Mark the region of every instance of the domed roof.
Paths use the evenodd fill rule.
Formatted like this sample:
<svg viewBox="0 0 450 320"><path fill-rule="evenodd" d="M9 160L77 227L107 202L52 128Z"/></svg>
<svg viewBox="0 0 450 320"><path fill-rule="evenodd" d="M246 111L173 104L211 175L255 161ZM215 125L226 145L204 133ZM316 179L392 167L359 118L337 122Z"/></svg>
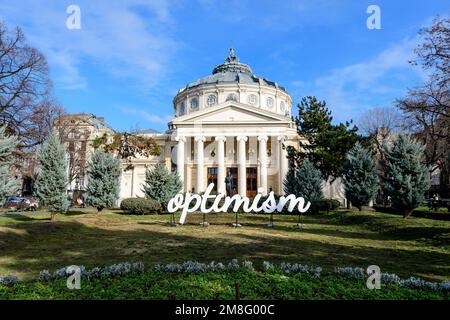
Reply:
<svg viewBox="0 0 450 320"><path fill-rule="evenodd" d="M225 60L223 64L218 65L213 69L212 74L193 82L189 83L185 88L180 91L197 87L202 85L226 83L238 83L247 84L264 85L280 89L286 91L284 87L280 86L275 82L267 79L255 76L252 71L249 65L240 62L238 57L236 57L233 47L232 49L231 47L229 56Z"/></svg>

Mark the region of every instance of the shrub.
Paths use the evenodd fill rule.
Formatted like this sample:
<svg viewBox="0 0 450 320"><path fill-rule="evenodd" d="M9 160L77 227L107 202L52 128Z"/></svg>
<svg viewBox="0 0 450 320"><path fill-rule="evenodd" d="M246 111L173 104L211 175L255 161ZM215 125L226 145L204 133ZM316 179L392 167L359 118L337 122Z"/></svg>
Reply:
<svg viewBox="0 0 450 320"><path fill-rule="evenodd" d="M9 286L13 286L20 283L20 279L16 276L11 274L7 274L9 275L0 276L0 285Z"/></svg>
<svg viewBox="0 0 450 320"><path fill-rule="evenodd" d="M320 200L314 201L311 202L311 206L308 212L311 213L319 213L320 211L324 211L329 212L329 211L338 209L340 207L340 203L338 200L332 199L324 199Z"/></svg>
<svg viewBox="0 0 450 320"><path fill-rule="evenodd" d="M335 273L339 275L344 277L355 278L359 278L361 279L366 277L366 275L364 269L359 267L351 268L353 267L336 267L335 269Z"/></svg>
<svg viewBox="0 0 450 320"><path fill-rule="evenodd" d="M161 213L162 209L161 204L157 201L152 199L140 198L127 198L122 201L120 207L121 209L129 214L138 214L142 215L147 214L156 214Z"/></svg>

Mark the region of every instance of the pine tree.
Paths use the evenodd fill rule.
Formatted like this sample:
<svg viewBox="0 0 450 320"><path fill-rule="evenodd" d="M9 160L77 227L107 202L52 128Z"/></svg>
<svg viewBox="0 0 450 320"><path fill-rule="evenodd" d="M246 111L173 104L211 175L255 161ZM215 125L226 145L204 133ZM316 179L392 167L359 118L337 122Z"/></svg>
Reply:
<svg viewBox="0 0 450 320"><path fill-rule="evenodd" d="M292 194L296 195L298 192L298 183L296 173L296 169L294 168L290 168L287 173L283 182L283 189L286 195L287 194Z"/></svg>
<svg viewBox="0 0 450 320"><path fill-rule="evenodd" d="M49 137L46 145L39 151L37 156L41 167L41 171L35 184L36 192L37 196L47 204L50 212L51 212L51 221L54 222L56 213L65 213L67 210L69 205L66 192L68 183L67 172L66 148L60 141L55 132L53 132Z"/></svg>
<svg viewBox="0 0 450 320"><path fill-rule="evenodd" d="M322 184L322 179L320 171L306 158L301 164L299 168L295 169L291 168L286 176L283 183L284 187L284 192L287 194L293 194L298 197L302 197L309 201L317 201L323 199Z"/></svg>
<svg viewBox="0 0 450 320"><path fill-rule="evenodd" d="M302 162L301 166L297 170L296 176L297 178L297 190L296 197L302 197L311 202L322 200L323 198L322 184L323 182L320 170L315 167L312 162L307 159Z"/></svg>
<svg viewBox="0 0 450 320"><path fill-rule="evenodd" d="M363 205L367 205L375 196L378 189L378 174L374 163L371 157L371 153L366 149L362 147L360 143L356 143L354 147L349 151L346 157L346 161L344 164L344 175L343 180L347 199L361 211Z"/></svg>
<svg viewBox="0 0 450 320"><path fill-rule="evenodd" d="M364 144L369 144L368 139L363 137L358 134L358 128L350 122L333 124L333 119L331 111L326 105L325 101L320 101L315 97L309 96L302 99L298 106L298 114L295 119L298 134L303 138L297 151L292 145L287 147L288 155L291 161L301 164L303 160L308 159L320 170L323 180L328 180L329 177L334 178L342 176L344 160L346 154L354 145L358 141Z"/></svg>
<svg viewBox="0 0 450 320"><path fill-rule="evenodd" d="M147 169L146 174L145 184L143 190L147 198L153 199L158 201L164 206L166 206L170 199L180 191L182 187L182 183L180 178L177 172L169 172L166 167L162 164L157 164L151 169Z"/></svg>
<svg viewBox="0 0 450 320"><path fill-rule="evenodd" d="M5 136L6 126L0 126L0 205L2 204L7 196L17 191L19 187L19 184L17 180L12 178L10 170L11 162L11 155L13 151L16 147L18 143L17 137L13 136Z"/></svg>
<svg viewBox="0 0 450 320"><path fill-rule="evenodd" d="M424 195L430 184L429 171L429 167L425 165L423 160L424 152L424 146L418 143L413 142L408 136L401 133L391 148L385 145L384 150L386 160L382 162L385 173L385 181L384 186L387 195L391 196L393 207L402 210L405 218L409 216L414 208L418 207L424 200Z"/></svg>
<svg viewBox="0 0 450 320"><path fill-rule="evenodd" d="M93 154L90 161L87 174L86 203L97 208L98 212L102 211L105 208L113 207L116 203L119 196L119 192L120 188L119 183L119 179L121 172L121 164L120 160L111 155L101 150L96 150Z"/></svg>

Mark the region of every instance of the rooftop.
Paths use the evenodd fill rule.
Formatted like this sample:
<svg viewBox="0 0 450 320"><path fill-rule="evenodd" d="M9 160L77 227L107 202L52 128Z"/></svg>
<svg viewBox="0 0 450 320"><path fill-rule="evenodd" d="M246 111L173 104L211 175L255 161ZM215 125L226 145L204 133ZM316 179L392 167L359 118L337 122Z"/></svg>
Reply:
<svg viewBox="0 0 450 320"><path fill-rule="evenodd" d="M286 92L286 89L275 82L262 77L255 76L252 71L252 70L248 64L241 63L238 57L236 56L233 48L231 48L229 55L225 60L223 64L218 65L213 69L212 74L196 81L190 83L179 92L203 85L225 83L234 83L251 84L268 86L280 89Z"/></svg>

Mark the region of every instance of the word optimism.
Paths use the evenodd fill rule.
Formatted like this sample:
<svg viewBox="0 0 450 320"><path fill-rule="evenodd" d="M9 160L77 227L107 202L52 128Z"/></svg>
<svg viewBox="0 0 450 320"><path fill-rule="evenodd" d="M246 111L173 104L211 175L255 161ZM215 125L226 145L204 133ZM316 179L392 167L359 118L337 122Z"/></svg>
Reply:
<svg viewBox="0 0 450 320"><path fill-rule="evenodd" d="M292 194L287 196L281 196L277 205L273 190L269 194L267 198L258 208L258 204L261 198L261 194L256 195L251 204L249 197L243 197L238 194L231 197L225 197L222 207L218 206L225 194L210 195L214 185L212 182L207 188L203 195L187 193L185 196L180 193L170 200L167 208L170 213L172 213L182 209L182 212L179 223L184 224L187 214L200 210L203 213L218 212L227 212L234 201L233 212L237 212L242 205L245 213L253 212L257 213L263 211L266 213L281 212L287 203L289 202L288 211L293 212L297 205L299 213L305 213L310 207L311 203L309 202L305 203L304 198L296 196ZM211 208L205 208L209 198L210 199L215 199ZM195 200L195 205L191 206L192 200Z"/></svg>

